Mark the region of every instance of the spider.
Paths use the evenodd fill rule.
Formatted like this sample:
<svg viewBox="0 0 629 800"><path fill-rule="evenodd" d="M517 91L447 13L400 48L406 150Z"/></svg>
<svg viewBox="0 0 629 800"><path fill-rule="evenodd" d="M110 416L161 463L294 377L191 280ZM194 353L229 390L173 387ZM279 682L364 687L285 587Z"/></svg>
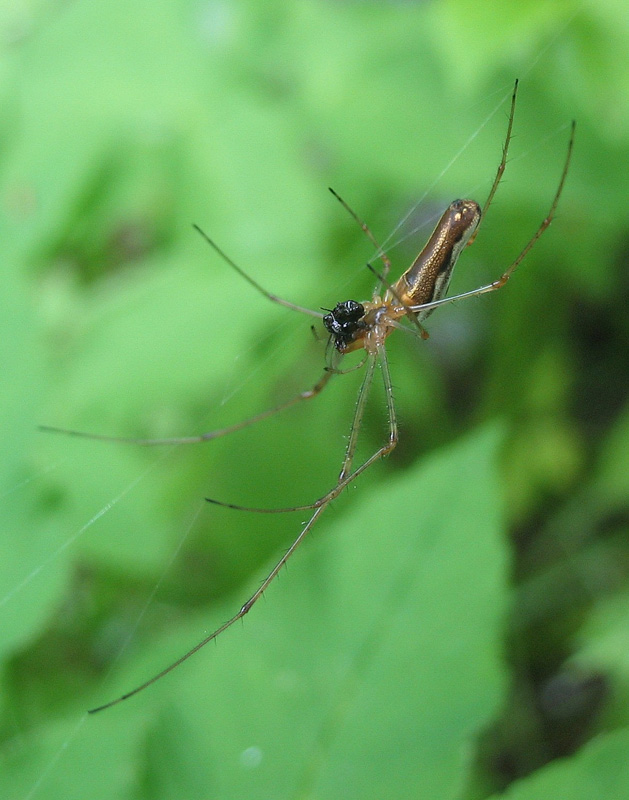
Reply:
<svg viewBox="0 0 629 800"><path fill-rule="evenodd" d="M267 291L233 261L196 225L198 231L223 260L268 300L303 314L320 319L329 334L328 361L322 376L312 387L280 405L230 426L195 436L163 439L140 439L102 435L42 426L43 430L108 441L129 442L142 445L168 445L206 442L234 432L320 394L333 376L364 367L365 373L359 392L343 461L336 484L325 494L310 504L288 508L251 508L206 498L209 502L234 509L267 513L310 510L312 514L293 542L255 591L232 617L175 661L145 682L121 696L89 711L95 713L111 707L141 692L173 670L245 616L257 602L314 526L319 517L335 498L373 464L391 452L398 442L398 428L386 348L386 338L398 328L406 329L423 339L429 337L422 324L437 307L461 299L489 293L502 288L552 222L567 176L573 148L575 125L572 121L567 153L560 179L547 216L514 260L496 281L454 296L445 297L455 264L463 250L473 243L497 189L506 166L513 125L518 85L515 81L501 159L484 207L472 200L455 200L446 209L425 246L411 265L394 284L388 282L391 263L367 226L334 191L330 190L357 222L377 249L383 264L382 273L367 265L379 280L371 300L362 302L351 299L339 303L325 314L299 306ZM357 468L353 463L361 423L377 364L380 364L385 393L388 430L387 440ZM338 366L345 354L362 349L365 353L363 360L348 370L341 370Z"/></svg>

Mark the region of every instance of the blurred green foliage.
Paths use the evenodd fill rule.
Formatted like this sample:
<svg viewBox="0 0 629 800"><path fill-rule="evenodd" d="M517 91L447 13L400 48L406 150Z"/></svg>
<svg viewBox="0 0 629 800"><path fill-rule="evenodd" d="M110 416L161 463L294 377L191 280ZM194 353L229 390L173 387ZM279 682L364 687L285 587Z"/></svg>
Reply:
<svg viewBox="0 0 629 800"><path fill-rule="evenodd" d="M101 3L44 1L7 3L0 9L1 185L0 362L3 441L0 564L2 796L13 798L462 798L629 797L626 752L629 721L628 621L629 413L627 402L629 106L629 20L621 1L370 3L143 0ZM565 157L570 119L578 120L573 163L556 219L503 292L443 308L429 320L429 342L394 335L389 348L401 434L400 447L334 503L247 621L135 699L89 719L83 711L132 688L178 657L236 610L299 530L303 515L247 515L207 505L204 496L268 507L307 503L331 488L339 468L361 373L335 378L320 398L239 433L201 446L158 450L41 434L38 423L122 436L188 435L233 423L311 386L322 373L325 343L312 337L307 319L267 302L227 267L190 227L196 222L267 289L312 309L370 295L373 279L364 266L374 249L325 188L333 185L385 244L398 275L415 256L440 211L456 196L486 197L500 157L513 78L521 79L511 155L503 183L475 244L462 258L452 291L466 291L500 276L547 214ZM373 453L384 436L384 397L375 387L358 455Z"/></svg>

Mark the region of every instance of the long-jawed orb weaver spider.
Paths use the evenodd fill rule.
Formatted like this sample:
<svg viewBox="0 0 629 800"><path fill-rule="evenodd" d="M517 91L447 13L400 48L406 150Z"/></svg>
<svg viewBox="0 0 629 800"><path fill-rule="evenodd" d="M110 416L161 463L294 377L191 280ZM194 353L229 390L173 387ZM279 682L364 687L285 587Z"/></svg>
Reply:
<svg viewBox="0 0 629 800"><path fill-rule="evenodd" d="M233 616L174 662L145 682L114 700L89 711L94 713L115 705L141 692L173 670L247 614L260 598L307 535L328 505L350 484L378 460L391 452L398 442L398 428L385 342L394 329L403 328L422 338L428 338L422 324L437 307L460 299L482 295L502 288L552 222L566 180L573 148L575 125L573 121L566 157L557 189L546 217L515 259L498 279L487 285L453 296L445 297L454 267L462 251L473 242L495 194L505 169L512 132L518 84L516 80L513 92L501 160L488 196L482 208L473 200L455 200L446 209L425 246L411 265L394 284L387 282L391 264L367 226L336 193L332 192L354 218L377 249L384 267L380 274L368 263L379 281L370 301L360 302L349 300L339 303L325 314L296 305L267 291L229 258L199 227L195 227L221 258L267 299L296 311L322 320L329 334L330 358L322 376L314 386L280 405L233 425L195 436L163 439L139 439L92 434L42 426L46 430L94 439L149 445L170 445L206 442L244 428L298 403L316 397L335 375L365 366L365 373L359 392L341 469L335 486L311 504L279 509L250 508L206 498L209 502L235 509L265 513L311 510L312 514L295 539L257 589ZM387 442L355 469L353 463L360 428L375 369L379 362L384 385L388 423ZM365 355L358 365L346 371L337 367L344 354L363 348ZM414 328L402 325L407 319Z"/></svg>

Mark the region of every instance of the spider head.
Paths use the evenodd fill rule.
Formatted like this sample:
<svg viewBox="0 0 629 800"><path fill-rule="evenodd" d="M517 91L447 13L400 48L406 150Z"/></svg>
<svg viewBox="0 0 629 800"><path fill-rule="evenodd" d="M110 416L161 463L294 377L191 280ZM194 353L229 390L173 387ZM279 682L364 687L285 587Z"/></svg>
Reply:
<svg viewBox="0 0 629 800"><path fill-rule="evenodd" d="M356 301L350 300L337 304L333 310L323 309L330 311L323 318L324 326L331 335L337 350L344 352L351 343L356 339L358 334L366 328L365 323L362 321L365 313L364 306Z"/></svg>

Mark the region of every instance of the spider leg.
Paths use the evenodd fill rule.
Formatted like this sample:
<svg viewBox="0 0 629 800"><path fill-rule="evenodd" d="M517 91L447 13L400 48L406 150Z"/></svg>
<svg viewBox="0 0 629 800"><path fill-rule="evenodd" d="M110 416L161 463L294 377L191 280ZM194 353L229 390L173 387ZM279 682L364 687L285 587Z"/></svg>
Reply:
<svg viewBox="0 0 629 800"><path fill-rule="evenodd" d="M480 221L475 231L467 243L468 248L474 242L486 213L492 202L503 175L506 166L509 147L512 136L512 130L514 118L518 85L519 81L516 79L512 95L510 111L508 120L507 131L503 147L501 160L497 170L495 178L486 201L482 209Z"/></svg>
<svg viewBox="0 0 629 800"><path fill-rule="evenodd" d="M390 270L391 266L390 260L380 245L367 225L341 197L329 186L329 190L332 194L341 204L355 220L376 248L379 257L383 263L384 269L382 274L386 277Z"/></svg>
<svg viewBox="0 0 629 800"><path fill-rule="evenodd" d="M335 369L326 369L322 376L312 388L302 392L285 402L242 421L226 427L194 436L152 439L110 436L102 434L94 434L79 431L48 426L38 426L39 431L57 433L88 439L145 446L176 445L199 443L205 442L228 435L276 414L300 402L317 396L325 387L334 373Z"/></svg>
<svg viewBox="0 0 629 800"><path fill-rule="evenodd" d="M296 511L310 510L319 508L329 503L339 486L345 487L348 472L351 467L366 403L372 383L376 360L376 354L367 352L367 368L359 391L349 436L345 451L343 463L336 486L324 496L309 504L284 508L257 508L242 506L236 504L226 503L208 497L204 498L212 504L237 510L261 513L285 513Z"/></svg>
<svg viewBox="0 0 629 800"><path fill-rule="evenodd" d="M153 684L185 662L207 644L215 639L239 620L243 618L258 600L282 568L288 559L307 535L315 523L318 517L324 511L325 505L316 509L293 543L267 576L258 589L243 605L236 614L170 665L151 678L132 690L109 702L87 711L91 714L107 709L139 693Z"/></svg>
<svg viewBox="0 0 629 800"><path fill-rule="evenodd" d="M376 353L368 352L366 372L358 394L357 400L349 436L347 443L342 467L339 474L338 483L341 483L350 471L356 448L365 408L370 392L373 380L373 376L377 357Z"/></svg>
<svg viewBox="0 0 629 800"><path fill-rule="evenodd" d="M388 282L385 276L380 276L371 264L367 262L367 267L378 277L382 285L390 292L393 297L405 310L406 315L416 329L417 336L423 340L429 339L429 333L418 320L416 315L411 308L404 304L393 285ZM399 327L405 330L409 330L400 325L394 325L394 327Z"/></svg>
<svg viewBox="0 0 629 800"><path fill-rule="evenodd" d="M377 352L380 362L385 390L389 431L388 441L354 471L350 472L355 449L359 426L363 414L366 401L367 393L371 385L372 375L376 360L371 360L367 368L368 371L363 382L358 400L344 460L337 484L327 493L312 503L303 505L284 508L262 508L250 507L227 503L210 498L205 498L210 503L232 509L257 513L286 513L290 512L316 509L326 506L340 494L342 490L352 483L375 462L392 451L397 444L398 438L397 420L394 406L392 385L384 343L378 346Z"/></svg>
<svg viewBox="0 0 629 800"><path fill-rule="evenodd" d="M193 226L222 259L261 294L271 301L298 312L321 319L323 318L323 314L319 312L303 307L281 298L276 295L269 292L265 289L229 257L198 225L194 224Z"/></svg>
<svg viewBox="0 0 629 800"><path fill-rule="evenodd" d="M341 492L348 485L377 460L387 454L396 446L398 435L391 380L384 345L377 346L377 352L369 354L367 370L359 395L352 425L352 429L339 479L335 487L317 502L303 508L315 508L312 515L292 544L275 565L258 588L241 607L238 612L173 663L145 682L114 700L90 710L89 713L95 713L111 707L139 693L153 684L176 668L246 615L261 597L295 551L307 536L324 510ZM380 359L385 388L389 431L388 441L358 468L350 473L351 465L353 459L359 427L378 358Z"/></svg>
<svg viewBox="0 0 629 800"><path fill-rule="evenodd" d="M515 270L528 254L532 248L550 225L554 217L559 200L563 191L570 164L573 148L576 123L573 121L571 125L571 131L566 158L560 180L555 195L548 213L536 231L513 262L507 268L501 277L491 283L470 291L422 305L410 307L410 310L416 312L430 308L434 308L458 300L484 294L500 289L505 285Z"/></svg>
<svg viewBox="0 0 629 800"><path fill-rule="evenodd" d="M430 335L426 329L423 329L423 332L407 326L396 320L389 320L388 324L395 328L410 334L416 338L424 341L429 338Z"/></svg>
<svg viewBox="0 0 629 800"><path fill-rule="evenodd" d="M368 354L366 354L364 358L359 362L353 366L346 369L341 369L331 366L326 367L326 371L339 375L344 375L358 370L365 366L368 359Z"/></svg>

